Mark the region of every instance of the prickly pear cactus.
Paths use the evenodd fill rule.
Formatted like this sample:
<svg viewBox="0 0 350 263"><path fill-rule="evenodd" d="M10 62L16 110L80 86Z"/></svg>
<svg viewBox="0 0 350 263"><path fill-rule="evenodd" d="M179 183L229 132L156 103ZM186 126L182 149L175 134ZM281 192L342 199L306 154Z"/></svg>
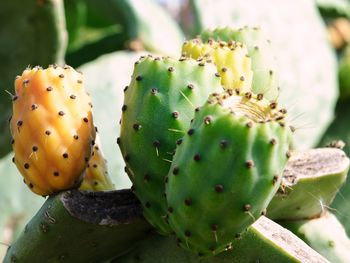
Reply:
<svg viewBox="0 0 350 263"><path fill-rule="evenodd" d="M251 91L253 73L251 69L251 60L248 55L247 48L240 43L231 41L227 43L226 42L208 41L207 43L203 43L200 38L187 41L183 44L182 51L182 56L192 58L198 61L206 61L210 63L213 62L216 66L221 77L221 81L224 88L234 90L238 93L245 93Z"/></svg>
<svg viewBox="0 0 350 263"><path fill-rule="evenodd" d="M212 255L229 248L234 237L239 237L245 229L257 219L264 211L278 188L281 179L284 166L287 162L291 133L291 129L284 123L285 111L276 109L276 104L254 97L231 96L227 93L223 95L214 95L196 113L192 124L178 146L166 181L166 191L168 206L168 220L176 235L181 246L203 255Z"/></svg>
<svg viewBox="0 0 350 263"><path fill-rule="evenodd" d="M266 37L262 29L257 27L246 27L235 29L228 27L217 28L213 30L207 30L201 33L201 37L204 41L208 41L211 39L218 41L236 41L245 45L248 50L248 55L251 59L251 68L253 72L252 91L257 94L263 94L266 99L273 100L277 100L279 93L279 85L278 72L273 50L270 42Z"/></svg>
<svg viewBox="0 0 350 263"><path fill-rule="evenodd" d="M280 88L279 100L289 111L290 121L297 129L295 136L295 148L306 149L316 144L333 118L334 107L338 94L336 76L336 61L334 53L330 47L326 30L313 1L293 0L282 1L276 0L262 0L258 1L252 0L243 1L235 0L231 1L225 0L191 0L198 27L197 35L203 30L227 26L236 28L248 25L259 25L271 41L274 53L277 59L277 66L279 74L279 84ZM322 56L322 63L319 62Z"/></svg>
<svg viewBox="0 0 350 263"><path fill-rule="evenodd" d="M79 188L81 190L99 191L114 190L114 186L108 174L107 161L104 157L102 150L100 141L98 136L96 135L95 145L93 147L90 159L84 172L84 178Z"/></svg>
<svg viewBox="0 0 350 263"><path fill-rule="evenodd" d="M17 77L15 83L16 94L13 98L13 115L10 122L10 126L13 139L12 143L15 155L13 160L24 178L24 181L32 191L40 195L47 195L79 185L83 171L90 157L91 147L94 143L95 133L91 110L92 105L89 96L84 90L82 74L67 65L63 68L56 66L51 66L46 69L38 67L24 70L21 76Z"/></svg>
<svg viewBox="0 0 350 263"><path fill-rule="evenodd" d="M194 109L204 103L210 93L222 91L220 79L217 75L216 69L213 65L188 59L180 59L180 61L171 58L145 57L135 63L135 67L130 85L125 88L125 95L124 104L122 108L121 131L118 142L126 164L126 170L133 184L134 191L140 200L144 208L144 215L152 225L156 226L161 233L167 233L171 231L165 220L166 206L164 179L168 172L177 140L181 138L187 130L194 113Z"/></svg>

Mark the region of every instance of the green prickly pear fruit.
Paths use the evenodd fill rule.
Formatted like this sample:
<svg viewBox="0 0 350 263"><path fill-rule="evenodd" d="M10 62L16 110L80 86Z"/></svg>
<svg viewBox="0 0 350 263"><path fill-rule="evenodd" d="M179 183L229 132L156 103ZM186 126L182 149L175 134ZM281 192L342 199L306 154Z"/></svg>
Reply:
<svg viewBox="0 0 350 263"><path fill-rule="evenodd" d="M264 212L267 206L279 187L284 167L287 161L292 131L284 121L286 111L277 109L276 104L256 96L233 96L228 93L218 95L214 94L196 113L194 119L181 144L177 146L166 184L166 193L168 205L168 220L176 235L181 246L203 255L214 255L228 248L235 237L237 237Z"/></svg>
<svg viewBox="0 0 350 263"><path fill-rule="evenodd" d="M248 55L248 52L245 46L240 43L232 41L227 42L219 42L211 40L206 43L202 43L201 39L197 38L184 43L182 49L182 56L189 57L201 61L214 62L221 77L221 82L224 88L234 90L238 93L245 93L251 91L253 73L251 69L251 60Z"/></svg>
<svg viewBox="0 0 350 263"><path fill-rule="evenodd" d="M162 233L170 233L171 231L165 219L167 206L166 204L164 180L169 170L173 153L176 147L176 143L187 131L194 113L194 109L205 102L211 92L223 92L220 82L220 78L217 74L216 69L213 65L203 62L197 62L191 59L183 59L177 60L169 58L161 58L148 56L136 62L130 85L125 90L124 104L122 108L121 131L118 141L121 151L126 163L126 170L133 184L133 189L136 195L141 201L146 219Z"/></svg>
<svg viewBox="0 0 350 263"><path fill-rule="evenodd" d="M13 115L10 122L10 127L13 139L12 143L15 154L14 161L24 178L24 181L33 192L43 196L52 194L59 191L75 187L80 184L83 172L90 157L91 146L95 138L95 129L92 116L90 99L83 86L83 75L67 65L63 68L56 66L51 66L46 69L38 67L24 70L23 74L15 79L15 88L16 94L13 98Z"/></svg>
<svg viewBox="0 0 350 263"><path fill-rule="evenodd" d="M222 28L217 28L213 30L206 30L201 35L202 41L226 41L224 42L236 41L243 44L247 48L249 57L251 58L251 70L253 71L252 82L252 91L256 94L262 94L269 100L276 100L279 94L279 81L276 61L271 43L266 37L262 29L255 27L246 27L235 29L228 27L224 27Z"/></svg>
<svg viewBox="0 0 350 263"><path fill-rule="evenodd" d="M89 161L86 169L84 173L84 179L81 184L79 190L101 191L114 190L114 186L108 174L107 161L104 157L101 147L101 142L100 144L99 136L96 136L95 144L93 147L90 160Z"/></svg>

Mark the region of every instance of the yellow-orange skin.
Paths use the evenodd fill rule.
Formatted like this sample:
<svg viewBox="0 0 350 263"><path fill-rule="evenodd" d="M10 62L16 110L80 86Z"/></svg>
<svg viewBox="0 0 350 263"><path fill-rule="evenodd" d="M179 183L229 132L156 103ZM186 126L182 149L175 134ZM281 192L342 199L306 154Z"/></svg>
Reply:
<svg viewBox="0 0 350 263"><path fill-rule="evenodd" d="M63 68L55 66L51 66L46 69L38 67L27 69L15 79L15 90L16 94L13 101L13 113L10 123L10 127L13 139L13 149L15 153L15 163L24 178L24 181L34 193L44 196L79 186L82 178L82 174L90 157L92 143L95 138L95 129L92 116L90 99L83 86L83 76L72 68L67 66Z"/></svg>
<svg viewBox="0 0 350 263"><path fill-rule="evenodd" d="M100 145L95 145L92 152L88 165L84 173L84 178L82 183L79 189L82 190L97 191L101 191L114 190L114 186L108 175L107 162L103 155L101 150Z"/></svg>
<svg viewBox="0 0 350 263"><path fill-rule="evenodd" d="M251 92L253 73L251 66L251 59L248 55L247 47L240 43L232 41L228 43L224 42L209 41L208 43L202 43L200 39L193 39L184 43L182 47L182 56L189 57L198 60L210 61L215 64L221 77L221 83L225 89L231 89L241 93Z"/></svg>

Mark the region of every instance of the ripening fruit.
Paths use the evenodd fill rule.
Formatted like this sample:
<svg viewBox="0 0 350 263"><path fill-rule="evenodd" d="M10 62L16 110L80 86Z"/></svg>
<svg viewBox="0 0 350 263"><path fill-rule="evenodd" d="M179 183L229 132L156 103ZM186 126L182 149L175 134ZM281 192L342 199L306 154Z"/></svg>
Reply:
<svg viewBox="0 0 350 263"><path fill-rule="evenodd" d="M94 143L95 135L95 129L93 122L90 97L86 92L83 85L83 77L81 73L76 71L71 67L49 66L46 70L40 67L28 68L15 80L15 95L13 99L13 114L9 124L13 138L12 143L15 154L14 162L24 178L24 181L33 192L43 196L78 186L82 179L82 174L90 157L91 147Z"/></svg>

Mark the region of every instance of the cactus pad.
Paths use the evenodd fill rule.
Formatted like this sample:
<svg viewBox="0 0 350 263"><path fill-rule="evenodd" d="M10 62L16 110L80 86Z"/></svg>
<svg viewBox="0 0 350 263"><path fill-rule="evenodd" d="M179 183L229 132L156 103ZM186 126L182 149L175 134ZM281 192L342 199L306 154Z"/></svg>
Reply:
<svg viewBox="0 0 350 263"><path fill-rule="evenodd" d="M56 66L51 66L45 70L39 67L25 70L22 75L17 77L15 83L16 94L13 98L13 115L10 122L11 133L13 138L12 142L15 155L13 160L24 178L24 181L32 191L40 195L47 195L77 186L81 181L83 172L90 157L91 146L94 142L95 134L91 110L92 105L89 97L84 89L82 75L69 66L63 68Z"/></svg>

